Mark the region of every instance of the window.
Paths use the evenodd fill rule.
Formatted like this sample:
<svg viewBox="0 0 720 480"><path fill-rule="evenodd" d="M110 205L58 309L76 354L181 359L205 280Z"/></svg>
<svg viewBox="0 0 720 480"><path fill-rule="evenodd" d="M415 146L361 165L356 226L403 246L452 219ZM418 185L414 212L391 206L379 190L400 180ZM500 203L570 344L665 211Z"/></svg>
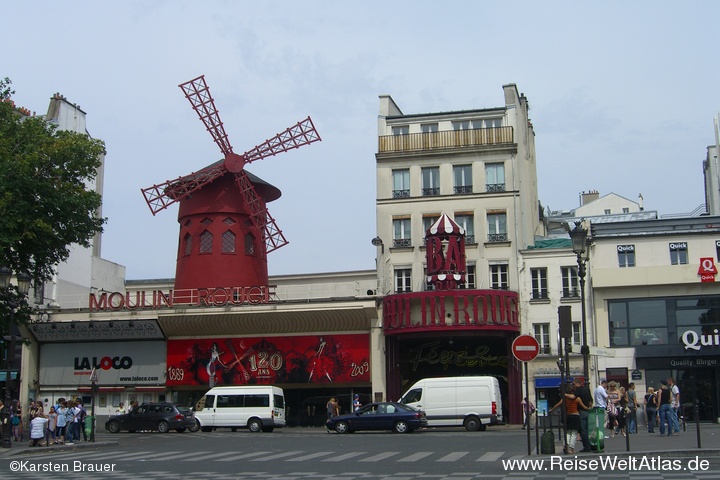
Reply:
<svg viewBox="0 0 720 480"><path fill-rule="evenodd" d="M715 242L716 250L716 257L720 262L720 240L719 240Z"/></svg>
<svg viewBox="0 0 720 480"><path fill-rule="evenodd" d="M467 273L466 271L465 282L463 285L460 285L460 288L469 289L477 289L476 278L476 269L475 265L467 265L466 267Z"/></svg>
<svg viewBox="0 0 720 480"><path fill-rule="evenodd" d="M672 321L673 325L680 324L682 315L680 309L681 302L663 298L653 299L608 301L608 308L610 339L611 346L661 345L668 344L668 324ZM678 328L678 336L682 336L682 328ZM703 320L696 320L700 324Z"/></svg>
<svg viewBox="0 0 720 480"><path fill-rule="evenodd" d="M508 264L495 264L490 266L490 285L492 289L500 289L505 290L509 288L508 283Z"/></svg>
<svg viewBox="0 0 720 480"><path fill-rule="evenodd" d="M400 218L396 219L393 219L393 247L412 247L411 236L411 223L410 218Z"/></svg>
<svg viewBox="0 0 720 480"><path fill-rule="evenodd" d="M471 194L473 189L472 186L472 169L471 165L461 165L453 167L454 191L455 194Z"/></svg>
<svg viewBox="0 0 720 480"><path fill-rule="evenodd" d="M505 192L505 178L504 163L489 163L485 165L486 183L486 192Z"/></svg>
<svg viewBox="0 0 720 480"><path fill-rule="evenodd" d="M534 300L549 299L548 291L547 268L532 268L531 271L532 295L532 299Z"/></svg>
<svg viewBox="0 0 720 480"><path fill-rule="evenodd" d="M618 245L617 247L619 267L621 268L628 267L635 267L635 245Z"/></svg>
<svg viewBox="0 0 720 480"><path fill-rule="evenodd" d="M678 242L669 244L671 265L681 265L688 264L688 251L687 242Z"/></svg>
<svg viewBox="0 0 720 480"><path fill-rule="evenodd" d="M222 235L222 253L236 253L236 235L231 231L225 231Z"/></svg>
<svg viewBox="0 0 720 480"><path fill-rule="evenodd" d="M411 277L411 269L396 269L394 272L395 277L395 281L396 293L412 292Z"/></svg>
<svg viewBox="0 0 720 480"><path fill-rule="evenodd" d="M410 176L409 169L401 169L399 170L392 170L393 182L393 187L392 198L410 198Z"/></svg>
<svg viewBox="0 0 720 480"><path fill-rule="evenodd" d="M245 254L248 255L254 255L255 253L255 239L253 235L249 233L248 233L244 236L245 250Z"/></svg>
<svg viewBox="0 0 720 480"><path fill-rule="evenodd" d="M468 119L464 121L454 121L452 122L453 130L457 131L462 130L467 130L471 129L471 123Z"/></svg>
<svg viewBox="0 0 720 480"><path fill-rule="evenodd" d="M488 228L488 242L500 242L507 241L507 221L505 212L493 212L487 214Z"/></svg>
<svg viewBox="0 0 720 480"><path fill-rule="evenodd" d="M572 322L572 344L575 345L581 345L581 322Z"/></svg>
<svg viewBox="0 0 720 480"><path fill-rule="evenodd" d="M439 123L431 123L427 124L421 124L421 132L424 133L434 133L439 131L438 124Z"/></svg>
<svg viewBox="0 0 720 480"><path fill-rule="evenodd" d="M562 298L580 298L578 271L576 265L571 267L561 267L562 285Z"/></svg>
<svg viewBox="0 0 720 480"><path fill-rule="evenodd" d="M542 324L533 324L534 336L537 341L538 341L540 354L551 354L550 345L550 341L549 324L546 323Z"/></svg>
<svg viewBox="0 0 720 480"><path fill-rule="evenodd" d="M403 126L393 126L392 129L392 135L405 135L409 134L409 128L408 124Z"/></svg>
<svg viewBox="0 0 720 480"><path fill-rule="evenodd" d="M606 215L610 215L611 213L611 209L604 209L604 214Z"/></svg>
<svg viewBox="0 0 720 480"><path fill-rule="evenodd" d="M200 253L205 254L212 253L212 244L213 236L210 232L206 230L200 236Z"/></svg>
<svg viewBox="0 0 720 480"><path fill-rule="evenodd" d="M630 211L629 207L622 207L622 213L630 213Z"/></svg>
<svg viewBox="0 0 720 480"><path fill-rule="evenodd" d="M421 169L422 179L422 195L427 196L440 195L440 190L439 167L428 167Z"/></svg>
<svg viewBox="0 0 720 480"><path fill-rule="evenodd" d="M466 244L475 244L474 226L473 214L455 214L455 222L461 227L465 230L465 240Z"/></svg>
<svg viewBox="0 0 720 480"><path fill-rule="evenodd" d="M192 237L189 233L184 236L183 240L184 244L184 256L188 256L191 255L192 251Z"/></svg>
<svg viewBox="0 0 720 480"><path fill-rule="evenodd" d="M430 227L436 222L437 222L440 216L439 214L433 214L431 215L423 215L423 233L425 234Z"/></svg>

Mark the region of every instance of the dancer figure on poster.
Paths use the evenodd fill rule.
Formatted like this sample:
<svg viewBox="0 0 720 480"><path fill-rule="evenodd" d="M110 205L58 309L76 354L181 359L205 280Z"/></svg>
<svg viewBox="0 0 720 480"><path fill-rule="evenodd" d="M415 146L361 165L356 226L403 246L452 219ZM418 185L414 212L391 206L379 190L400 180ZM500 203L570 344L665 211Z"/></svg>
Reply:
<svg viewBox="0 0 720 480"><path fill-rule="evenodd" d="M216 343L212 343L211 352L210 351L211 356L209 361L206 367L209 380L209 386L210 388L214 387L217 383L216 368L216 364L219 364L221 367L226 368L226 365L220 360L220 356L221 352L218 351L218 347Z"/></svg>
<svg viewBox="0 0 720 480"><path fill-rule="evenodd" d="M320 337L320 342L316 350L312 355L309 362L310 368L308 383L311 383L315 374L319 377L325 376L330 382L333 382L329 372L332 365L334 363L332 359L327 356L324 352L327 343L323 337Z"/></svg>

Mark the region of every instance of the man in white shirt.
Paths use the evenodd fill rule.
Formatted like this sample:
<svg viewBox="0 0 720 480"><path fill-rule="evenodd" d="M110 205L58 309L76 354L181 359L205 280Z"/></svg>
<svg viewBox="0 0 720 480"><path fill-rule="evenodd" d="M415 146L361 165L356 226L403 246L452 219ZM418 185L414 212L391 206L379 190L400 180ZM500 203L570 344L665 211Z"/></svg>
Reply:
<svg viewBox="0 0 720 480"><path fill-rule="evenodd" d="M602 379L600 385L595 389L594 396L594 406L599 407L605 409L607 408L607 403L608 395L606 390L608 383L606 379Z"/></svg>
<svg viewBox="0 0 720 480"><path fill-rule="evenodd" d="M680 398L680 394L679 387L675 383L672 377L667 378L668 387L671 391L671 414L672 426L669 428L672 428L673 434L679 434L680 432L679 418Z"/></svg>

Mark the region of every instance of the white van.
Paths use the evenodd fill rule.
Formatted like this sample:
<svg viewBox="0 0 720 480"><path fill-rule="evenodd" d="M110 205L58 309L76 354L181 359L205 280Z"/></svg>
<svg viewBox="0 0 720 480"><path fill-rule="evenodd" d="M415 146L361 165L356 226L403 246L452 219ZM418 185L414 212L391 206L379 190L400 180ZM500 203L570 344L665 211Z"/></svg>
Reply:
<svg viewBox="0 0 720 480"><path fill-rule="evenodd" d="M426 415L429 426L463 426L469 431L485 430L487 425L503 424L501 395L498 381L495 377L487 376L469 376L467 377L447 377L422 379L415 383L401 398L400 402L424 411Z"/></svg>
<svg viewBox="0 0 720 480"><path fill-rule="evenodd" d="M252 432L272 432L275 428L286 427L284 391L280 388L273 386L223 386L211 388L195 405L195 417L202 431L207 432L219 427L229 427L234 431L238 428L247 428Z"/></svg>

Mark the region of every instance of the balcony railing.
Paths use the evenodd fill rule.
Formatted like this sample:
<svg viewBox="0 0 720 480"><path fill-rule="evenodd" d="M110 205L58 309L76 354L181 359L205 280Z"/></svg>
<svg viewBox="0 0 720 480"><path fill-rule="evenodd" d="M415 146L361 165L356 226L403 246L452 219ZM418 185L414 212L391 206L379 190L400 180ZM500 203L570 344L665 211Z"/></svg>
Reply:
<svg viewBox="0 0 720 480"><path fill-rule="evenodd" d="M392 194L394 199L395 198L409 198L410 196L410 192L409 188L404 190L393 190Z"/></svg>
<svg viewBox="0 0 720 480"><path fill-rule="evenodd" d="M580 298L580 293L579 289L575 288L569 288L571 289L564 288L562 291L562 298Z"/></svg>
<svg viewBox="0 0 720 480"><path fill-rule="evenodd" d="M506 184L503 183L499 184L486 184L486 191L490 193L503 192L505 192L505 185Z"/></svg>
<svg viewBox="0 0 720 480"><path fill-rule="evenodd" d="M503 127L466 130L458 130L435 132L379 136L378 153L389 152L412 151L445 148L514 143L513 128L509 126Z"/></svg>
<svg viewBox="0 0 720 480"><path fill-rule="evenodd" d="M432 187L428 188L422 188L422 195L425 196L436 196L440 194L440 188L438 187Z"/></svg>
<svg viewBox="0 0 720 480"><path fill-rule="evenodd" d="M547 290L543 290L537 291L539 290L534 290L532 293L532 300L545 300L549 299L549 295Z"/></svg>
<svg viewBox="0 0 720 480"><path fill-rule="evenodd" d="M471 194L473 193L473 189L472 185L465 185L463 186L455 186L454 189L454 193L457 194Z"/></svg>
<svg viewBox="0 0 720 480"><path fill-rule="evenodd" d="M494 234L488 234L488 242L492 243L495 242L506 242L508 239L507 233L498 233Z"/></svg>
<svg viewBox="0 0 720 480"><path fill-rule="evenodd" d="M411 239L393 239L393 247L410 247L412 246Z"/></svg>

